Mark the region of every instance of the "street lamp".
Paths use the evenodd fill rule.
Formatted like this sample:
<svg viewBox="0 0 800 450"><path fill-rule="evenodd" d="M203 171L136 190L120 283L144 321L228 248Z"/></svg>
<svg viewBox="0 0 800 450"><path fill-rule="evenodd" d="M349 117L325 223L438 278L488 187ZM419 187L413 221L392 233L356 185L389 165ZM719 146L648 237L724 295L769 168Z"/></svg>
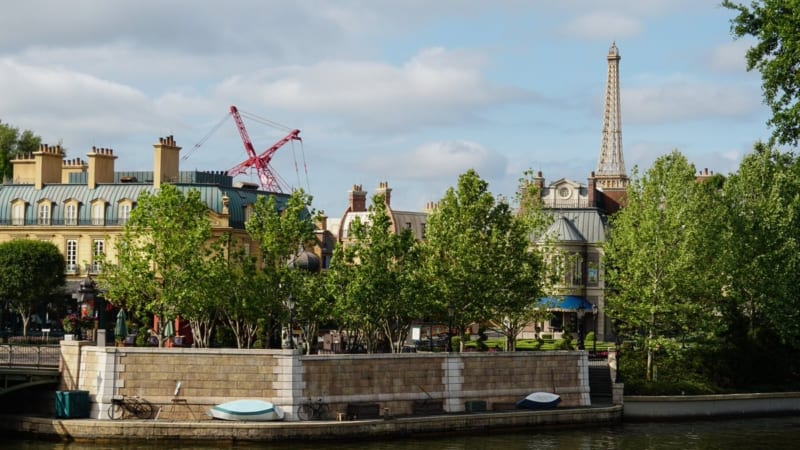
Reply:
<svg viewBox="0 0 800 450"><path fill-rule="evenodd" d="M586 310L582 303L578 308L576 312L577 316L578 346L578 350L585 350L584 344L583 321Z"/></svg>
<svg viewBox="0 0 800 450"><path fill-rule="evenodd" d="M294 298L292 294L290 294L287 299L285 303L286 306L289 311L289 320L288 339L288 343L286 344L286 348L293 349L295 348L293 337L293 315L294 309L296 305Z"/></svg>
<svg viewBox="0 0 800 450"><path fill-rule="evenodd" d="M596 345L598 337L598 330L597 326L598 316L598 307L595 303L592 306L592 311L594 323L594 333L593 348L593 352L596 356Z"/></svg>
<svg viewBox="0 0 800 450"><path fill-rule="evenodd" d="M95 300L97 293L96 284L93 280L90 275L79 282L78 289L73 295L73 298L76 299L78 304L81 318L85 317L94 318L94 311L96 306L101 306L95 304Z"/></svg>
<svg viewBox="0 0 800 450"><path fill-rule="evenodd" d="M448 305L448 333L447 351L452 353L452 326L454 314L455 313L453 305Z"/></svg>

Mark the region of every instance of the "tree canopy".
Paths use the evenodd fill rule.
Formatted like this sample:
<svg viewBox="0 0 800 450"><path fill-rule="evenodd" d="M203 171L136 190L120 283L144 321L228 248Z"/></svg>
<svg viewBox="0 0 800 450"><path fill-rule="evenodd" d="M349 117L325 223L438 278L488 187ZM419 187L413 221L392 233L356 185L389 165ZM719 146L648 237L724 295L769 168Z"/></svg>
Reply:
<svg viewBox="0 0 800 450"><path fill-rule="evenodd" d="M138 199L137 206L132 211L121 236L115 243L117 262L105 262L101 281L102 287L108 290L108 298L117 305L126 306L140 313L152 314L159 317L157 333L162 337L165 323L179 315L190 321L194 337L198 346L207 345L211 329L199 327L218 314L217 306L213 302L219 298L208 294L209 284L206 277L213 272L208 269L216 246L211 241L211 229L207 207L196 190L190 190L185 194L172 184L162 185L157 194L143 193Z"/></svg>
<svg viewBox="0 0 800 450"><path fill-rule="evenodd" d="M20 315L23 322L23 334L27 335L28 324L33 310L39 303L45 303L54 299L62 291L65 281L65 260L58 248L53 243L36 240L18 239L0 243L0 298L7 300L10 306Z"/></svg>
<svg viewBox="0 0 800 450"><path fill-rule="evenodd" d="M774 142L796 146L800 137L800 105L797 98L800 93L800 81L796 75L800 64L800 3L795 0L769 0L753 1L749 6L729 0L724 0L722 6L738 12L737 16L731 20L731 33L738 38L749 36L756 39L756 44L747 51L746 57L748 70L756 69L761 73L763 94L766 104L772 109L772 116L767 123L774 128L772 138Z"/></svg>
<svg viewBox="0 0 800 450"><path fill-rule="evenodd" d="M20 132L18 128L5 124L0 121L0 179L3 180L10 178L14 172L10 161L21 154L37 151L42 139L29 130Z"/></svg>

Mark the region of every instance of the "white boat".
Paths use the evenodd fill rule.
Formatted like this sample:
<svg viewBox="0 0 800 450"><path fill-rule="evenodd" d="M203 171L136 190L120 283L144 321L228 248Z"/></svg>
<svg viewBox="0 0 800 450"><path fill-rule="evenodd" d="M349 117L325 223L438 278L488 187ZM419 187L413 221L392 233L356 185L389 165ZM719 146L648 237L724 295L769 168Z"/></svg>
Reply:
<svg viewBox="0 0 800 450"><path fill-rule="evenodd" d="M217 405L210 408L208 415L216 419L240 421L269 421L282 420L284 417L284 412L277 406L270 402L256 399L243 399L228 402Z"/></svg>
<svg viewBox="0 0 800 450"><path fill-rule="evenodd" d="M557 407L561 400L560 396L556 394L547 392L535 392L528 395L524 398L516 402L517 408L540 410L553 409Z"/></svg>

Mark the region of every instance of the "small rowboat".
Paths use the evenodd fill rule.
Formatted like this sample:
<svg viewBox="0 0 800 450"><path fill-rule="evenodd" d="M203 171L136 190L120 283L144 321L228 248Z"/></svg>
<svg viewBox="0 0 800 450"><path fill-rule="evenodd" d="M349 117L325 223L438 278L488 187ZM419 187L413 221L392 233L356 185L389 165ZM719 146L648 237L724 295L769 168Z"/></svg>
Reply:
<svg viewBox="0 0 800 450"><path fill-rule="evenodd" d="M212 418L225 420L244 421L269 421L282 420L284 417L284 412L277 406L270 402L256 399L243 399L224 403L211 407L208 413Z"/></svg>
<svg viewBox="0 0 800 450"><path fill-rule="evenodd" d="M555 409L561 400L559 395L553 393L543 392L535 392L530 394L521 400L517 401L516 404L517 408L540 410Z"/></svg>

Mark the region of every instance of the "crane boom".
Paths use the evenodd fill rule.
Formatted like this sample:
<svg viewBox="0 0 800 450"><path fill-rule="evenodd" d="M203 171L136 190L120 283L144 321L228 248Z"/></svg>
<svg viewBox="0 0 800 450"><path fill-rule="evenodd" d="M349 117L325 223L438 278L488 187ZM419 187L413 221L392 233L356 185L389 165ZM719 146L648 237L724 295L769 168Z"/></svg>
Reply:
<svg viewBox="0 0 800 450"><path fill-rule="evenodd" d="M236 106L230 106L230 113L234 119L238 129L244 146L248 156L248 159L228 170L227 175L233 176L245 173L251 168L255 168L258 175L261 189L273 192L282 192L277 179L270 166L270 162L275 152L281 147L290 141L295 140L301 141L302 140L299 136L300 130L294 129L287 135L260 154L256 154L254 147Z"/></svg>

